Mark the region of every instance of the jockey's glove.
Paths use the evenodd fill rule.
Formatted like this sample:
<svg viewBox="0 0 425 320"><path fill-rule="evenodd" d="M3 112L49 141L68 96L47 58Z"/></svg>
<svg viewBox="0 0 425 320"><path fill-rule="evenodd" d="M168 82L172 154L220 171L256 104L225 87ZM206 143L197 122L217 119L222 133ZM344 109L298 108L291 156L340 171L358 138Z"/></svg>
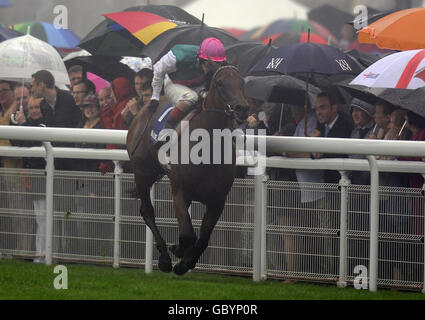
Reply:
<svg viewBox="0 0 425 320"><path fill-rule="evenodd" d="M159 101L157 100L152 99L149 104L148 107L151 112L155 112L159 104Z"/></svg>

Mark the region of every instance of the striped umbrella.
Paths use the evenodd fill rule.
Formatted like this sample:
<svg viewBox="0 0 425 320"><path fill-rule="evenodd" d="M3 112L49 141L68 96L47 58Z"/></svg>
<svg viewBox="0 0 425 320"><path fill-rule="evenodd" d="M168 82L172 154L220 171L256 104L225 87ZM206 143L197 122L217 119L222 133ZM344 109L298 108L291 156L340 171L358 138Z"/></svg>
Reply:
<svg viewBox="0 0 425 320"><path fill-rule="evenodd" d="M80 40L71 30L67 29L60 29L56 28L53 24L45 22L25 22L23 23L15 24L10 26L10 28L18 31L26 35L28 27L30 27L30 34L36 38L46 42L53 46L60 48L76 48Z"/></svg>
<svg viewBox="0 0 425 320"><path fill-rule="evenodd" d="M107 14L104 14L105 17L115 22L119 25L110 25L110 29L115 30L119 30L123 28L127 30L135 37L140 40L143 44L147 45L156 37L165 31L176 27L177 24L167 19L151 13L136 11L128 11L124 12L119 12Z"/></svg>

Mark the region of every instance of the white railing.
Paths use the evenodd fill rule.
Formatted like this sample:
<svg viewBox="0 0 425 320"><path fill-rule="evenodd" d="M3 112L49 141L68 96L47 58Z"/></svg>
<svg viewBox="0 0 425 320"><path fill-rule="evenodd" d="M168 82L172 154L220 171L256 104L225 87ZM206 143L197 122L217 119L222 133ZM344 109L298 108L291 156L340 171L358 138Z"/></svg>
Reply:
<svg viewBox="0 0 425 320"><path fill-rule="evenodd" d="M324 159L320 160L302 159L287 159L280 157L273 157L265 159L266 167L300 169L335 170L339 171L342 177L340 181L341 192L340 265L338 285L342 287L346 286L347 198L347 171L371 171L370 235L369 284L370 291L376 291L378 255L378 193L379 187L378 176L379 172L406 172L419 173L425 176L425 162L389 161L376 161L375 155L410 156L425 157L425 142L319 138L281 137L261 137L267 146L267 151L280 152L309 152L349 154L361 154L366 156L368 160L344 159ZM115 144L125 145L127 132L122 130L80 129L25 127L0 126L0 139L43 141L43 147L26 148L8 147L0 147L0 155L4 156L35 157L45 157L47 161L46 169L47 175L46 184L47 216L46 227L46 264L52 264L52 250L51 246L53 213L53 158L76 158L113 160L116 165L115 172L115 206L114 267L119 267L119 239L120 203L120 189L119 184L122 171L118 161L129 160L126 150L113 150L58 148L51 147L50 142L69 142ZM253 271L253 281L259 281L265 278L265 234L266 209L265 183L267 179L264 173L257 176L255 180L255 209ZM152 235L148 229L146 243L147 249L146 272L150 272L152 268L152 253L153 242ZM246 165L246 159L238 158L238 165ZM257 137L247 136L247 139L257 139Z"/></svg>

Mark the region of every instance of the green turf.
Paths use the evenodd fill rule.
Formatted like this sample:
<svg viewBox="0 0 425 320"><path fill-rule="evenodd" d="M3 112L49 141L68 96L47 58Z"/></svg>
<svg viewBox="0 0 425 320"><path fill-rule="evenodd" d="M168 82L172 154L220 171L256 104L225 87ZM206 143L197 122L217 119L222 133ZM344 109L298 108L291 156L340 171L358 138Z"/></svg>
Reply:
<svg viewBox="0 0 425 320"><path fill-rule="evenodd" d="M396 292L382 289L375 293L364 290L357 290L351 287L341 289L333 285L322 285L302 283L285 284L281 281L269 280L259 283L254 283L251 278L243 278L234 276L209 274L198 272L191 272L183 276L179 277L171 273L167 274L157 271L149 275L145 274L143 269L125 268L115 269L109 266L101 266L66 264L68 272L68 290L56 290L53 284L54 280L58 275L53 272L55 265L48 266L20 260L0 259L0 299L96 299L105 299L127 300L138 299L181 300L185 299L192 300L258 300L305 299L309 300L322 299L366 299L370 300L377 299L425 299L425 295L421 293L409 292Z"/></svg>

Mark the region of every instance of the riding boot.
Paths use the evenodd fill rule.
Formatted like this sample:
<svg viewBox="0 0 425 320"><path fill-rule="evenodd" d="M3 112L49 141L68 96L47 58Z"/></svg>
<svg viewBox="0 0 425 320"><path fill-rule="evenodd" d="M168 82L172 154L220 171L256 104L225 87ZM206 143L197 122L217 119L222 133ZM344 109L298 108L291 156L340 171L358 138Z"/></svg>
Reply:
<svg viewBox="0 0 425 320"><path fill-rule="evenodd" d="M169 129L175 129L180 121L180 119L176 119L170 114L167 119L163 129L160 131L164 130ZM154 145L156 149L158 149L167 141L160 140L158 136L158 140L156 141Z"/></svg>

